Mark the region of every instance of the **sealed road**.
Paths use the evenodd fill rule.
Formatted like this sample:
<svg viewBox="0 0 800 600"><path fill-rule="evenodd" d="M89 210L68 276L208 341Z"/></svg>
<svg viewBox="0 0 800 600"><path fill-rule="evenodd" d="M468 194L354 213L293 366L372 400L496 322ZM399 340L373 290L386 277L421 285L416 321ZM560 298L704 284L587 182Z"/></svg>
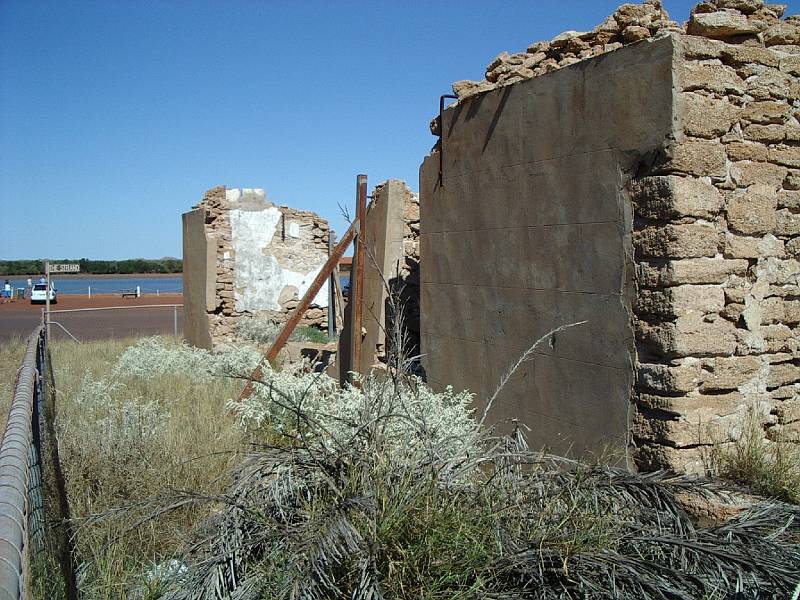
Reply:
<svg viewBox="0 0 800 600"><path fill-rule="evenodd" d="M171 335L173 331L174 308L160 305L182 303L182 294L138 297L122 299L119 295L107 295L95 296L90 299L84 296L60 296L57 304L52 306L53 310L123 306L132 307L147 305L159 305L155 307L129 308L122 310L106 310L70 313L53 313L52 320L60 323L80 340L89 339L125 338L164 334ZM0 342L12 338L26 338L41 319L43 306L31 304L26 300L0 304ZM56 326L51 326L51 335L56 339L66 338L65 334ZM177 307L178 334L182 336L182 307Z"/></svg>

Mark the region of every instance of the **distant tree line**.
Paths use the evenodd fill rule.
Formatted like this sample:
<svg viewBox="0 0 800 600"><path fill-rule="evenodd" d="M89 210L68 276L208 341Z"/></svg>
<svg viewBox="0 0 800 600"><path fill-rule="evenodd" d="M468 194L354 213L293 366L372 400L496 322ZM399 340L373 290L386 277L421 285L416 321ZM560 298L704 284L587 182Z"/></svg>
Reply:
<svg viewBox="0 0 800 600"><path fill-rule="evenodd" d="M153 259L142 259L138 258L115 261L81 259L79 260L53 260L52 263L60 263L79 264L81 274L140 274L163 273L182 273L182 260L173 258ZM40 260L0 260L0 276L7 276L44 273L44 262Z"/></svg>

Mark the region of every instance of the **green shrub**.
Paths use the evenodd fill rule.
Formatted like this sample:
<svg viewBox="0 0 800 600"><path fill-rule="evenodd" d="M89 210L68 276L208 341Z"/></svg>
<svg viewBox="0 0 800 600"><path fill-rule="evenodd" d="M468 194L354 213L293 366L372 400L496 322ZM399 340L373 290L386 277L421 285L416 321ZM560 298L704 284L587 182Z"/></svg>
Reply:
<svg viewBox="0 0 800 600"><path fill-rule="evenodd" d="M280 333L282 325L263 317L251 316L253 317L243 317L238 320L236 327L236 335L239 340L267 346L272 344ZM316 327L301 325L295 328L288 340L292 341L320 343L324 344L330 341L326 333Z"/></svg>

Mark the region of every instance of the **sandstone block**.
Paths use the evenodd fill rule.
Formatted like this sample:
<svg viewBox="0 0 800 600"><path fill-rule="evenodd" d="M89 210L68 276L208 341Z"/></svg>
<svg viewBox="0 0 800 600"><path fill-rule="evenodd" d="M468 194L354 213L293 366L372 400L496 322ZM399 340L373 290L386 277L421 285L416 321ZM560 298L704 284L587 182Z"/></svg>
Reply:
<svg viewBox="0 0 800 600"><path fill-rule="evenodd" d="M768 27L764 21L752 20L737 12L727 11L716 11L714 12L692 14L687 26L687 33L691 35L697 35L715 39L725 39L738 36L756 34Z"/></svg>
<svg viewBox="0 0 800 600"><path fill-rule="evenodd" d="M757 258L769 256L777 257L781 257L785 256L785 249L784 242L780 240L771 234L759 238L738 236L730 233L725 236L725 251L724 253L727 258Z"/></svg>
<svg viewBox="0 0 800 600"><path fill-rule="evenodd" d="M790 362L771 365L769 371L767 382L767 387L771 389L776 388L800 381L800 366Z"/></svg>
<svg viewBox="0 0 800 600"><path fill-rule="evenodd" d="M795 76L800 76L800 56L796 55L789 56L785 56L780 59L780 65L779 67L782 72Z"/></svg>
<svg viewBox="0 0 800 600"><path fill-rule="evenodd" d="M737 412L743 402L742 394L735 392L725 394L715 394L711 395L691 394L683 396L661 396L653 394L639 393L635 396L638 405L647 409L661 411L673 417L680 417L687 420L699 422L701 420L710 421L721 416L729 415Z"/></svg>
<svg viewBox="0 0 800 600"><path fill-rule="evenodd" d="M736 390L743 384L757 376L762 368L763 362L756 356L740 356L738 357L718 357L707 361L700 388L702 392L728 390Z"/></svg>
<svg viewBox="0 0 800 600"><path fill-rule="evenodd" d="M652 257L677 258L712 257L716 255L718 246L718 237L716 228L710 224L700 223L690 224L671 224L659 227L649 227L634 233L634 244L637 250L644 256Z"/></svg>
<svg viewBox="0 0 800 600"><path fill-rule="evenodd" d="M669 318L681 316L696 311L704 314L711 313L716 313L723 309L725 302L724 293L721 287L713 285L683 285L659 290L641 290L637 299L636 308L638 314L658 315Z"/></svg>
<svg viewBox="0 0 800 600"><path fill-rule="evenodd" d="M791 190L800 190L800 171L789 170L788 174L783 183L784 188Z"/></svg>
<svg viewBox="0 0 800 600"><path fill-rule="evenodd" d="M677 141L664 148L662 154L657 160L655 168L662 173L682 173L699 177L709 176L713 178L722 179L726 178L726 153L723 145L712 141L693 138L688 138L681 141Z"/></svg>
<svg viewBox="0 0 800 600"><path fill-rule="evenodd" d="M768 147L759 143L735 141L726 145L726 149L728 157L731 161L758 161L762 162L767 161L768 155Z"/></svg>
<svg viewBox="0 0 800 600"><path fill-rule="evenodd" d="M674 323L666 323L655 326L641 325L641 339L660 355L674 357L731 355L736 350L738 341L735 326L726 320L719 319L711 323L704 321L701 313L691 313L677 319Z"/></svg>
<svg viewBox="0 0 800 600"><path fill-rule="evenodd" d="M726 44L720 48L720 55L723 61L727 64L739 65L752 64L754 63L777 68L780 64L780 60L775 52L758 46L751 46Z"/></svg>
<svg viewBox="0 0 800 600"><path fill-rule="evenodd" d="M787 252L792 256L796 258L800 256L800 237L796 237L787 241L785 245Z"/></svg>
<svg viewBox="0 0 800 600"><path fill-rule="evenodd" d="M741 95L745 92L746 84L733 68L720 64L703 63L691 61L683 64L679 74L682 91L707 90L722 95L726 94Z"/></svg>
<svg viewBox="0 0 800 600"><path fill-rule="evenodd" d="M656 363L642 363L637 366L637 386L658 392L669 393L685 393L696 390L701 380L701 365L699 360L687 359L681 364L676 366Z"/></svg>
<svg viewBox="0 0 800 600"><path fill-rule="evenodd" d="M782 190L778 192L777 199L777 204L778 208L800 209L800 191L792 190Z"/></svg>
<svg viewBox="0 0 800 600"><path fill-rule="evenodd" d="M738 323L745 309L745 305L737 303L730 303L725 305L724 309L720 312L720 316L734 323Z"/></svg>
<svg viewBox="0 0 800 600"><path fill-rule="evenodd" d="M765 282L771 285L796 285L800 279L800 262L794 259L782 259L771 257L764 257L754 266L753 271L756 277L759 282Z"/></svg>
<svg viewBox="0 0 800 600"><path fill-rule="evenodd" d="M768 163L742 161L732 164L730 171L731 177L738 187L748 187L758 185L766 186L775 190L780 189L788 173L788 169L785 167Z"/></svg>
<svg viewBox="0 0 800 600"><path fill-rule="evenodd" d="M740 109L725 99L718 99L691 92L682 93L679 99L684 132L689 135L705 138L715 138L726 134L739 116Z"/></svg>
<svg viewBox="0 0 800 600"><path fill-rule="evenodd" d="M650 38L652 36L648 28L635 25L631 25L622 30L622 36L626 43L632 43Z"/></svg>
<svg viewBox="0 0 800 600"><path fill-rule="evenodd" d="M723 42L700 36L689 35L681 36L681 49L683 57L690 60L705 59L713 59L720 58L725 46Z"/></svg>
<svg viewBox="0 0 800 600"><path fill-rule="evenodd" d="M761 185L755 185L742 192L735 192L728 198L726 209L728 224L731 230L748 235L770 233L776 228L776 217L777 195L768 187Z"/></svg>
<svg viewBox="0 0 800 600"><path fill-rule="evenodd" d="M791 107L786 102L774 101L756 101L744 108L741 116L743 120L758 124L783 124L788 120Z"/></svg>
<svg viewBox="0 0 800 600"><path fill-rule="evenodd" d="M639 285L646 287L664 287L685 284L708 284L723 283L732 275L745 276L749 265L748 260L740 259L730 260L722 258L690 258L679 260L672 260L662 264L639 263L637 275L639 279Z"/></svg>
<svg viewBox="0 0 800 600"><path fill-rule="evenodd" d="M764 353L797 352L800 345L789 326L782 324L763 325L753 332L742 330L737 331L739 342L736 353L741 354Z"/></svg>
<svg viewBox="0 0 800 600"><path fill-rule="evenodd" d="M753 124L745 127L743 131L745 139L769 144L782 142L786 139L787 129L784 125L774 124L763 125L757 124Z"/></svg>
<svg viewBox="0 0 800 600"><path fill-rule="evenodd" d="M788 400L793 400L800 396L800 387L796 384L790 384L792 385L783 386L770 391L770 398L774 400L779 400L783 401ZM781 412L776 408L775 412L779 420L781 420ZM784 403L780 402L779 405Z"/></svg>
<svg viewBox="0 0 800 600"><path fill-rule="evenodd" d="M788 209L779 209L776 214L776 220L777 222L775 231L777 235L790 236L800 235L800 214L793 213Z"/></svg>
<svg viewBox="0 0 800 600"><path fill-rule="evenodd" d="M637 208L637 214L644 217L667 220L675 217L692 216L703 218L712 218L720 212L724 203L722 195L715 187L705 180L675 176L653 176L631 181L631 193Z"/></svg>
<svg viewBox="0 0 800 600"><path fill-rule="evenodd" d="M666 445L650 443L638 443L632 452L633 459L640 470L649 471L664 469L675 472L701 476L706 474L706 458L701 450L697 448L676 448Z"/></svg>
<svg viewBox="0 0 800 600"><path fill-rule="evenodd" d="M800 421L800 401L797 397L798 391L794 385L791 389L794 393L788 396L791 400L776 403L775 410L780 421L783 423L795 422Z"/></svg>
<svg viewBox="0 0 800 600"><path fill-rule="evenodd" d="M795 168L800 168L800 146L779 145L769 148L769 161L782 165Z"/></svg>
<svg viewBox="0 0 800 600"><path fill-rule="evenodd" d="M766 29L763 34L764 44L768 47L778 45L796 45L800 44L800 26L794 21L787 21L774 24Z"/></svg>
<svg viewBox="0 0 800 600"><path fill-rule="evenodd" d="M671 419L667 417L670 413L661 418L644 416L640 411L635 415L632 425L632 434L637 438L651 442L669 445L678 448L694 447L700 445L708 445L730 439L740 430L742 415L736 414L717 415L713 407L706 410L699 410L687 416L676 416Z"/></svg>
<svg viewBox="0 0 800 600"><path fill-rule="evenodd" d="M713 0L712 4L718 9L731 9L746 15L752 14L756 12L764 6L764 0ZM701 11L704 12L712 12L710 11Z"/></svg>
<svg viewBox="0 0 800 600"><path fill-rule="evenodd" d="M789 76L777 69L773 68L765 68L762 72L752 77L748 78L746 92L758 100L768 100L772 98L784 99L789 98L796 98L800 93L800 84Z"/></svg>

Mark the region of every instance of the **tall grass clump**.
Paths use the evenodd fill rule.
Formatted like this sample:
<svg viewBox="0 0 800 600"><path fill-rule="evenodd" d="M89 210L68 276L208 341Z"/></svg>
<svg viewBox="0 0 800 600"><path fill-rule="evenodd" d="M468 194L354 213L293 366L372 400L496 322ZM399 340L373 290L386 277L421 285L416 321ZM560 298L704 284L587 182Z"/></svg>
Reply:
<svg viewBox="0 0 800 600"><path fill-rule="evenodd" d="M731 443L714 445L711 452L710 471L717 476L750 489L756 494L794 503L800 505L800 445L784 440L779 436L771 441L766 438L760 413L755 407L749 407L740 436Z"/></svg>
<svg viewBox="0 0 800 600"><path fill-rule="evenodd" d="M657 474L637 475L619 469L587 465L529 450L521 426L505 436L475 420L467 408L469 396L452 392L434 393L417 380L390 373L382 378L371 377L340 392L323 374L290 381L268 368L253 398L229 407L246 427L270 432L235 471L234 482L224 493L192 497L197 501L209 501L217 508L196 532L184 557L185 570L171 578L162 598L196 600L224 598L333 600L512 598L757 598L785 596L800 579L800 508L777 503L760 506L720 526L706 529L695 527L675 497L688 492L712 496L719 491L709 483Z"/></svg>
<svg viewBox="0 0 800 600"><path fill-rule="evenodd" d="M0 423L4 426L13 397L13 391L17 373L21 365L26 347L26 340L16 337L0 342Z"/></svg>
<svg viewBox="0 0 800 600"><path fill-rule="evenodd" d="M56 385L56 427L75 533L76 562L79 566L79 585L82 598L123 598L146 586L183 543L186 529L208 517L207 506L187 505L141 524L133 508L173 490L201 489L213 492L224 489L227 474L233 465L240 463L244 437L234 417L225 415L224 401L240 392L241 381L227 377L226 372L254 364L259 355L249 348L219 356L158 338L135 341L91 341L78 346L69 341L51 343Z"/></svg>

